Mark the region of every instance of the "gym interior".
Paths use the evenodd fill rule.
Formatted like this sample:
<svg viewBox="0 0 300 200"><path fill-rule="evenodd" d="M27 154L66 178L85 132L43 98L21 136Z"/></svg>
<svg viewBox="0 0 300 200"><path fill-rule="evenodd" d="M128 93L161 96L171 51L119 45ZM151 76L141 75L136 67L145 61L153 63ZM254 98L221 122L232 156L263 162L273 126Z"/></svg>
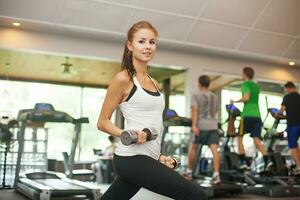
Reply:
<svg viewBox="0 0 300 200"><path fill-rule="evenodd" d="M114 153L119 144L125 142L97 128L97 123L109 86L115 75L121 71L122 57L128 29L137 22L143 20L150 22L158 32L157 51L148 66L148 74L156 80L159 91L164 95L163 130L156 139L160 139L161 154L175 157L178 165L174 170L181 176L199 186L206 192L208 198L225 199L270 199L277 198L295 200L300 198L300 165L298 168L288 141L288 119L285 112L280 113L287 92L286 87L288 82L293 83L293 92L299 94L300 90L300 1L296 0L180 0L121 0L42 0L19 1L15 0L0 0L0 200L91 199L95 200L100 198L119 175L115 171L113 159ZM212 178L214 171L213 154L209 145L201 143L197 146L191 173L187 178L189 163L189 151L193 138L192 119L193 97L199 90L198 77L206 74L210 81L209 90L217 97L218 143L218 151L220 155L220 182L214 185ZM238 139L245 102L234 103L230 100L240 100L243 96L242 89L245 81L242 70L247 67L255 71L253 81L260 89L258 101L261 121L261 141L272 164L267 173L264 164L264 156L256 147L253 139L248 132L243 135L244 157L248 168L241 169ZM166 200L170 198L141 187L131 200ZM112 114L110 121L122 130L126 130L126 123L119 107ZM294 142L299 150L299 140ZM300 101L295 104L299 111Z"/></svg>

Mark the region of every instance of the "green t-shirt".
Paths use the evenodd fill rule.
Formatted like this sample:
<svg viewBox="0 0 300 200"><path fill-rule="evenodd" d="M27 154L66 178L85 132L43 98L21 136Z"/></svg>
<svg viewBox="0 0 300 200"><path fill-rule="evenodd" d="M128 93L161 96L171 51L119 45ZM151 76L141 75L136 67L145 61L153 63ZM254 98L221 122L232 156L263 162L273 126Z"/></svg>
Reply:
<svg viewBox="0 0 300 200"><path fill-rule="evenodd" d="M242 111L242 116L247 117L259 117L260 119L260 112L258 103L260 90L259 85L254 82L251 79L250 81L246 81L242 83L242 95L249 93L250 95L250 99L246 102L244 104L243 113Z"/></svg>

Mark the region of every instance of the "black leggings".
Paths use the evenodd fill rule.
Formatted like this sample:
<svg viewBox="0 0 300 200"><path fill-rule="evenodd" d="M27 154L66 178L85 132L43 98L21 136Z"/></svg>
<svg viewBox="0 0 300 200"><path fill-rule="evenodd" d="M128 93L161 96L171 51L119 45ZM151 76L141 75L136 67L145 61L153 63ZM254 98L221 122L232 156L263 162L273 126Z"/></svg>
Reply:
<svg viewBox="0 0 300 200"><path fill-rule="evenodd" d="M118 176L101 198L101 200L128 200L136 194L139 190L142 187L159 194L172 198L176 200L206 200L207 196L204 190L199 186L187 180L180 175L175 171L167 167L156 160L147 156L141 155L127 157L115 155L113 159L115 170Z"/></svg>

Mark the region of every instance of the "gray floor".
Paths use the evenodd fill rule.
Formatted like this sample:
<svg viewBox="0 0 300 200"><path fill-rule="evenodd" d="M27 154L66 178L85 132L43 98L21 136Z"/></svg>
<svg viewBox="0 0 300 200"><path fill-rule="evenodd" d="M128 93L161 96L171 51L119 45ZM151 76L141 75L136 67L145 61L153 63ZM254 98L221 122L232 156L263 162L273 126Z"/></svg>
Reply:
<svg viewBox="0 0 300 200"><path fill-rule="evenodd" d="M144 189L142 189L130 200L171 200L171 199L152 192ZM252 199L259 200L269 200L273 199L282 200L300 200L300 197L288 198L269 198L261 196L247 195L239 195L239 196L232 198L234 197L220 198L216 198L214 199L221 200L227 200L231 199L240 200L248 200ZM17 193L13 190L0 190L0 200L28 200L27 198ZM101 185L102 191L103 193L108 187L108 185Z"/></svg>

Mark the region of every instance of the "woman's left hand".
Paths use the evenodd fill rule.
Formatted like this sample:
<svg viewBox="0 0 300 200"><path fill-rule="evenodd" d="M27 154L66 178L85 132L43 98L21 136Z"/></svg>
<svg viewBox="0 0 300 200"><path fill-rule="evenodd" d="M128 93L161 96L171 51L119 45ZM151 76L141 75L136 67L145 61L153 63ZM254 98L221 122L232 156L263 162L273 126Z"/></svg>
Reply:
<svg viewBox="0 0 300 200"><path fill-rule="evenodd" d="M170 156L160 155L159 160L159 162L165 165L169 168L173 169L175 167L175 163L174 159Z"/></svg>

